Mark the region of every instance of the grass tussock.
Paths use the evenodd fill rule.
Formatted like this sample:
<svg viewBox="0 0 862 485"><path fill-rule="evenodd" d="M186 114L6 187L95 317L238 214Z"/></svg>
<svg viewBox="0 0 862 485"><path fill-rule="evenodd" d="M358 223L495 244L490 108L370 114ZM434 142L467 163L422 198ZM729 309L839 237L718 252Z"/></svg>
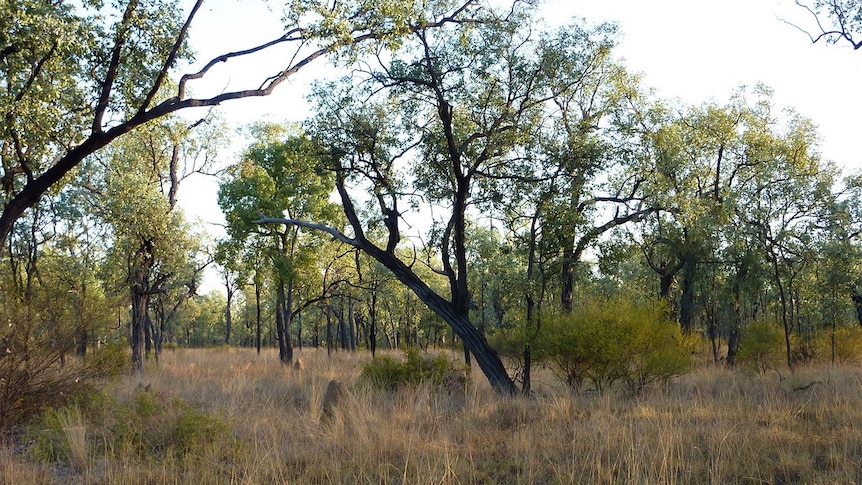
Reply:
<svg viewBox="0 0 862 485"><path fill-rule="evenodd" d="M281 366L273 351L259 356L245 349L166 351L159 368L149 369L144 379L124 377L75 405L51 410L21 433L8 437L0 450L0 483L110 483L133 484L218 483L386 484L561 483L862 483L862 369L855 367L810 367L785 377L772 373L754 375L705 367L634 395L628 392L571 393L549 373L536 372L533 397L503 398L493 393L476 369L469 380L465 396L455 396L444 386L431 383L400 386L395 390L364 384L360 376L368 355L307 350L299 352L305 369ZM328 383L334 379L344 384L345 392L331 413L320 418Z"/></svg>

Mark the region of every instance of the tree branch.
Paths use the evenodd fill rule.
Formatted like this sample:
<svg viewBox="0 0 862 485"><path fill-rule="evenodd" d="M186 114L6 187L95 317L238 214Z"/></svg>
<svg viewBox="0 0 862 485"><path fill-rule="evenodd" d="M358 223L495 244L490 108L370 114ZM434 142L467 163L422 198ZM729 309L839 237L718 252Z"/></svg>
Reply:
<svg viewBox="0 0 862 485"><path fill-rule="evenodd" d="M348 245L359 248L360 246L357 240L349 237L334 228L320 224L311 222L293 219L281 218L263 217L263 218L253 221L253 223L262 225L265 224L279 224L288 225L321 231L329 234L334 238Z"/></svg>

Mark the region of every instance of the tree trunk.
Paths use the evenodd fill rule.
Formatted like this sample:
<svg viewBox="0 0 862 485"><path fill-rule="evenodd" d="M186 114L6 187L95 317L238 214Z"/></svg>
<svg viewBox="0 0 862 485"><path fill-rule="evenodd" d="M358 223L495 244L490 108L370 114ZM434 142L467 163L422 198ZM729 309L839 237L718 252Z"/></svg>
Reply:
<svg viewBox="0 0 862 485"><path fill-rule="evenodd" d="M231 341L232 321L232 302L234 290L232 286L228 284L226 290L225 323L225 344L229 346Z"/></svg>
<svg viewBox="0 0 862 485"><path fill-rule="evenodd" d="M261 303L260 299L261 295L261 289L260 285L256 281L255 286L255 294L256 316L256 350L258 355L260 355L261 351L262 328Z"/></svg>
<svg viewBox="0 0 862 485"><path fill-rule="evenodd" d="M361 249L388 268L399 281L404 284L431 310L440 317L452 328L472 354L477 363L493 388L499 392L510 395L516 394L516 388L497 353L488 343L486 339L470 321L466 312L459 312L455 303L448 301L436 293L407 266L394 255L372 245L363 243ZM465 299L470 295L461 295L460 299Z"/></svg>
<svg viewBox="0 0 862 485"><path fill-rule="evenodd" d="M332 331L331 333L332 325L332 317L333 309L330 305L325 313L326 320L325 335L327 353L327 357L331 355L332 347Z"/></svg>
<svg viewBox="0 0 862 485"><path fill-rule="evenodd" d="M738 327L734 327L730 332L728 339L728 350L726 360L726 365L729 367L735 367L736 361L735 360L739 350L740 336L740 332Z"/></svg>
<svg viewBox="0 0 862 485"><path fill-rule="evenodd" d="M149 295L143 290L136 288L132 288L132 312L131 333L130 337L132 352L132 362L134 370L138 373L142 375L144 370L144 360L143 349L145 336L144 329L146 323L146 319Z"/></svg>
<svg viewBox="0 0 862 485"><path fill-rule="evenodd" d="M377 324L376 320L377 300L377 291L373 289L372 294L371 304L369 312L369 333L368 331L369 344L372 356L374 357L376 353L377 339Z"/></svg>
<svg viewBox="0 0 862 485"><path fill-rule="evenodd" d="M293 285L290 281L286 291L283 281L279 281L278 294L276 309L276 326L280 361L287 366L293 362L293 351L290 333L290 325L292 308L293 290Z"/></svg>
<svg viewBox="0 0 862 485"><path fill-rule="evenodd" d="M562 310L566 313L570 313L573 307L574 274L574 266L571 260L567 257L563 261L561 269L562 277L561 304ZM574 248L572 247L568 254L572 254L574 252Z"/></svg>
<svg viewBox="0 0 862 485"><path fill-rule="evenodd" d="M83 358L86 354L87 349L88 333L86 326L83 324L79 324L77 333L76 338L76 355Z"/></svg>
<svg viewBox="0 0 862 485"><path fill-rule="evenodd" d="M680 310L680 326L684 332L690 333L693 327L695 299L695 291L696 261L694 255L690 253L685 253L682 269Z"/></svg>
<svg viewBox="0 0 862 485"><path fill-rule="evenodd" d="M357 333L355 318L354 307L355 303L353 299L349 297L348 302L348 319L349 341L349 347L350 351L355 352L357 348Z"/></svg>
<svg viewBox="0 0 862 485"><path fill-rule="evenodd" d="M302 351L302 315L301 311L296 314L296 321L297 335L296 346Z"/></svg>
<svg viewBox="0 0 862 485"><path fill-rule="evenodd" d="M340 313L337 315L339 327L340 344L341 350L353 350L351 346L351 341L355 341L352 334L353 332L353 325L351 320L350 325L350 334L348 334L348 330L343 311L344 299L341 300ZM348 314L347 319L353 320L353 308L352 299L348 303Z"/></svg>
<svg viewBox="0 0 862 485"><path fill-rule="evenodd" d="M855 309L857 319L857 323L862 327L862 293L857 288L853 288L850 295Z"/></svg>
<svg viewBox="0 0 862 485"><path fill-rule="evenodd" d="M778 256L775 252L770 250L768 258L773 264L774 275L776 284L779 291L779 300L781 304L781 314L785 340L785 346L786 360L789 370L793 370L792 350L790 336L792 329L792 323L788 314L793 309L789 309L788 299L786 290L780 274Z"/></svg>

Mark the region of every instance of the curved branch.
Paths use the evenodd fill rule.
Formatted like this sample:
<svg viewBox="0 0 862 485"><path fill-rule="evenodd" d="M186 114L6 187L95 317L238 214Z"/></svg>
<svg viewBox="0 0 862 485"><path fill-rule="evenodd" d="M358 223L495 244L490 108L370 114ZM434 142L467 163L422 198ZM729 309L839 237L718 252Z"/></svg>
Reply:
<svg viewBox="0 0 862 485"><path fill-rule="evenodd" d="M293 219L281 218L264 217L252 222L256 224L281 224L321 231L329 234L334 238L348 245L359 248L359 242L356 240L347 236L336 229L322 224Z"/></svg>

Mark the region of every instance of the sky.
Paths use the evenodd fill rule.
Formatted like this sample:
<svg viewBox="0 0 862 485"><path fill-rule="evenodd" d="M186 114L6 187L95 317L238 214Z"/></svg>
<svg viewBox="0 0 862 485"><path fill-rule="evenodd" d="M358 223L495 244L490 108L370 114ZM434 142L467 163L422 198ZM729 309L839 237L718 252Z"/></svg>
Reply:
<svg viewBox="0 0 862 485"><path fill-rule="evenodd" d="M819 128L823 158L834 162L847 173L862 169L862 135L859 131L859 118L862 108L859 86L862 81L862 51L853 51L849 44L812 44L807 34L787 22L811 27L811 18L791 0L547 0L542 10L548 25L564 23L576 16L593 23L612 21L618 23L622 35L615 54L630 71L641 73L643 85L654 89L658 97L695 105L710 101L724 103L738 86L764 83L774 90L774 100L779 108L792 108L812 120ZM269 11L260 1L216 0L205 3L191 31L191 42L201 63L219 54L252 46L280 36L280 11ZM236 100L221 107L220 114L232 127L261 120L300 121L308 112L303 96L312 80L327 73L326 62L305 69L266 98ZM216 203L216 180L200 178L181 188L180 201L190 215L211 224L210 232L220 233L217 224L223 220ZM273 57L253 59L248 64L219 67L215 81L191 86L200 95L255 82L261 74L272 73L272 65L283 52ZM226 153L223 164L235 163L236 153Z"/></svg>

